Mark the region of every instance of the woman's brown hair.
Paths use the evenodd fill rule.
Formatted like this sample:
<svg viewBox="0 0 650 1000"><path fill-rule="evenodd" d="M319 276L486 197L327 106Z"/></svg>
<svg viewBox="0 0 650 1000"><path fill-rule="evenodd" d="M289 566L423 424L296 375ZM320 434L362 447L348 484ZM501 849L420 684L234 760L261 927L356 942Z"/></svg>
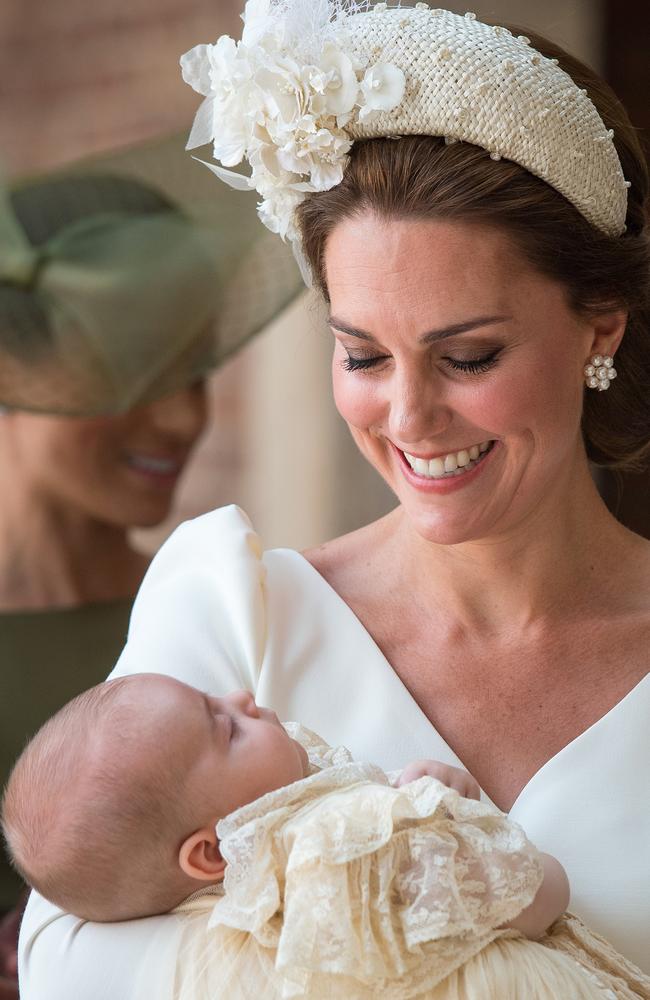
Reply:
<svg viewBox="0 0 650 1000"><path fill-rule="evenodd" d="M453 219L501 228L512 238L525 259L541 273L565 285L571 307L581 315L591 316L618 308L626 309L629 316L625 336L616 356L617 380L608 394L585 390L583 432L588 458L599 465L622 469L638 469L650 454L650 242L647 229L648 172L641 145L625 111L608 85L586 66L549 41L526 30L534 48L550 58L557 58L579 87L586 88L607 128L612 128L624 175L630 182L625 234L613 238L592 227L569 201L545 183L512 161L493 161L484 149L464 143L445 144L444 138L427 136L378 139L355 142L343 181L333 190L308 196L298 209L298 223L315 282L327 299L325 253L328 237L340 221L368 210L387 219ZM510 25L516 35L522 30Z"/></svg>

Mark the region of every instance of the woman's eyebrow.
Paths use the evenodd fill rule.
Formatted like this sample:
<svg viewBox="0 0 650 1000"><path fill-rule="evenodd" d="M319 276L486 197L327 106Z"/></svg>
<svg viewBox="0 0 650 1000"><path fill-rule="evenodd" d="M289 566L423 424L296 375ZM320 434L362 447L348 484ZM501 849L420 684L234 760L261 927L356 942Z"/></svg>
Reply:
<svg viewBox="0 0 650 1000"><path fill-rule="evenodd" d="M485 326L503 322L513 318L509 316L483 316L443 328L427 332L417 339L419 343L428 344L464 333ZM376 339L369 332L350 325L332 315L328 317L329 325L340 332L374 343Z"/></svg>

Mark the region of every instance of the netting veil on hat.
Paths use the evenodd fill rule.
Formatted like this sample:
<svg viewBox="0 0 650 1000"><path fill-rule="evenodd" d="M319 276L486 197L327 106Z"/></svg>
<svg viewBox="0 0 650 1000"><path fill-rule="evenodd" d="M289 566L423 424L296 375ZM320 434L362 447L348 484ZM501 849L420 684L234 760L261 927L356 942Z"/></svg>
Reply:
<svg viewBox="0 0 650 1000"><path fill-rule="evenodd" d="M194 124L187 148L213 143L214 157L223 165L207 164L219 177L238 189L254 188L261 196L258 213L269 229L298 244L293 217L296 206L309 192L329 190L341 181L354 140L416 134L446 137L447 141L465 141L486 149L495 160L507 157L560 191L593 226L614 237L624 233L628 188L612 136L589 97L556 62L535 51L525 36L514 36L507 28L480 23L471 12L463 16L417 3L415 7L360 4L347 0L249 0L243 16L245 27L240 44L223 35L215 45L199 45L181 58L184 79L205 97ZM248 178L229 169L246 159L253 170Z"/></svg>

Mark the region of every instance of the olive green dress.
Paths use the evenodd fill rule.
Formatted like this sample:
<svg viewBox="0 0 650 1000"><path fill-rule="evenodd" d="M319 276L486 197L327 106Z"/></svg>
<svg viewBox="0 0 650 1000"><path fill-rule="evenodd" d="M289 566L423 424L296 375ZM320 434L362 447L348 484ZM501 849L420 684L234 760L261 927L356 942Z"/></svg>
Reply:
<svg viewBox="0 0 650 1000"><path fill-rule="evenodd" d="M0 782L4 785L13 764L29 737L60 707L79 692L104 680L113 667L124 645L133 598L66 609L17 612L0 612ZM4 848L0 860L0 913L12 908L20 893L23 883L10 867Z"/></svg>

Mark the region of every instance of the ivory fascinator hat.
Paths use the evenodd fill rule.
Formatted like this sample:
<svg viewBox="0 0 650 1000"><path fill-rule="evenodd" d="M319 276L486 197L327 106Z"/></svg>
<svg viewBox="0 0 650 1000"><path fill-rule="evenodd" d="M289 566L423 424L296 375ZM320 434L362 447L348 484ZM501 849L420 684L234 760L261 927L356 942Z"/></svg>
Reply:
<svg viewBox="0 0 650 1000"><path fill-rule="evenodd" d="M199 45L180 58L184 79L203 96L187 148L211 143L216 163L205 164L234 189L258 191L260 217L269 229L291 242L307 278L294 211L308 193L327 190L341 183L355 140L420 134L443 137L448 142L467 142L485 149L493 159L510 159L555 188L597 229L614 238L625 231L628 186L612 137L589 97L554 60L536 51L525 36L514 36L507 28L482 24L471 11L463 16L418 2L414 6L346 0L249 0L244 11L244 30L240 43L224 35L213 45ZM245 160L249 166L247 174L232 171Z"/></svg>
<svg viewBox="0 0 650 1000"><path fill-rule="evenodd" d="M78 416L117 413L175 391L199 379L222 362L273 319L303 287L291 250L280 246L258 223L254 205L244 196L215 198L214 183L186 156L181 136L90 160L67 169L0 188L0 406Z"/></svg>

